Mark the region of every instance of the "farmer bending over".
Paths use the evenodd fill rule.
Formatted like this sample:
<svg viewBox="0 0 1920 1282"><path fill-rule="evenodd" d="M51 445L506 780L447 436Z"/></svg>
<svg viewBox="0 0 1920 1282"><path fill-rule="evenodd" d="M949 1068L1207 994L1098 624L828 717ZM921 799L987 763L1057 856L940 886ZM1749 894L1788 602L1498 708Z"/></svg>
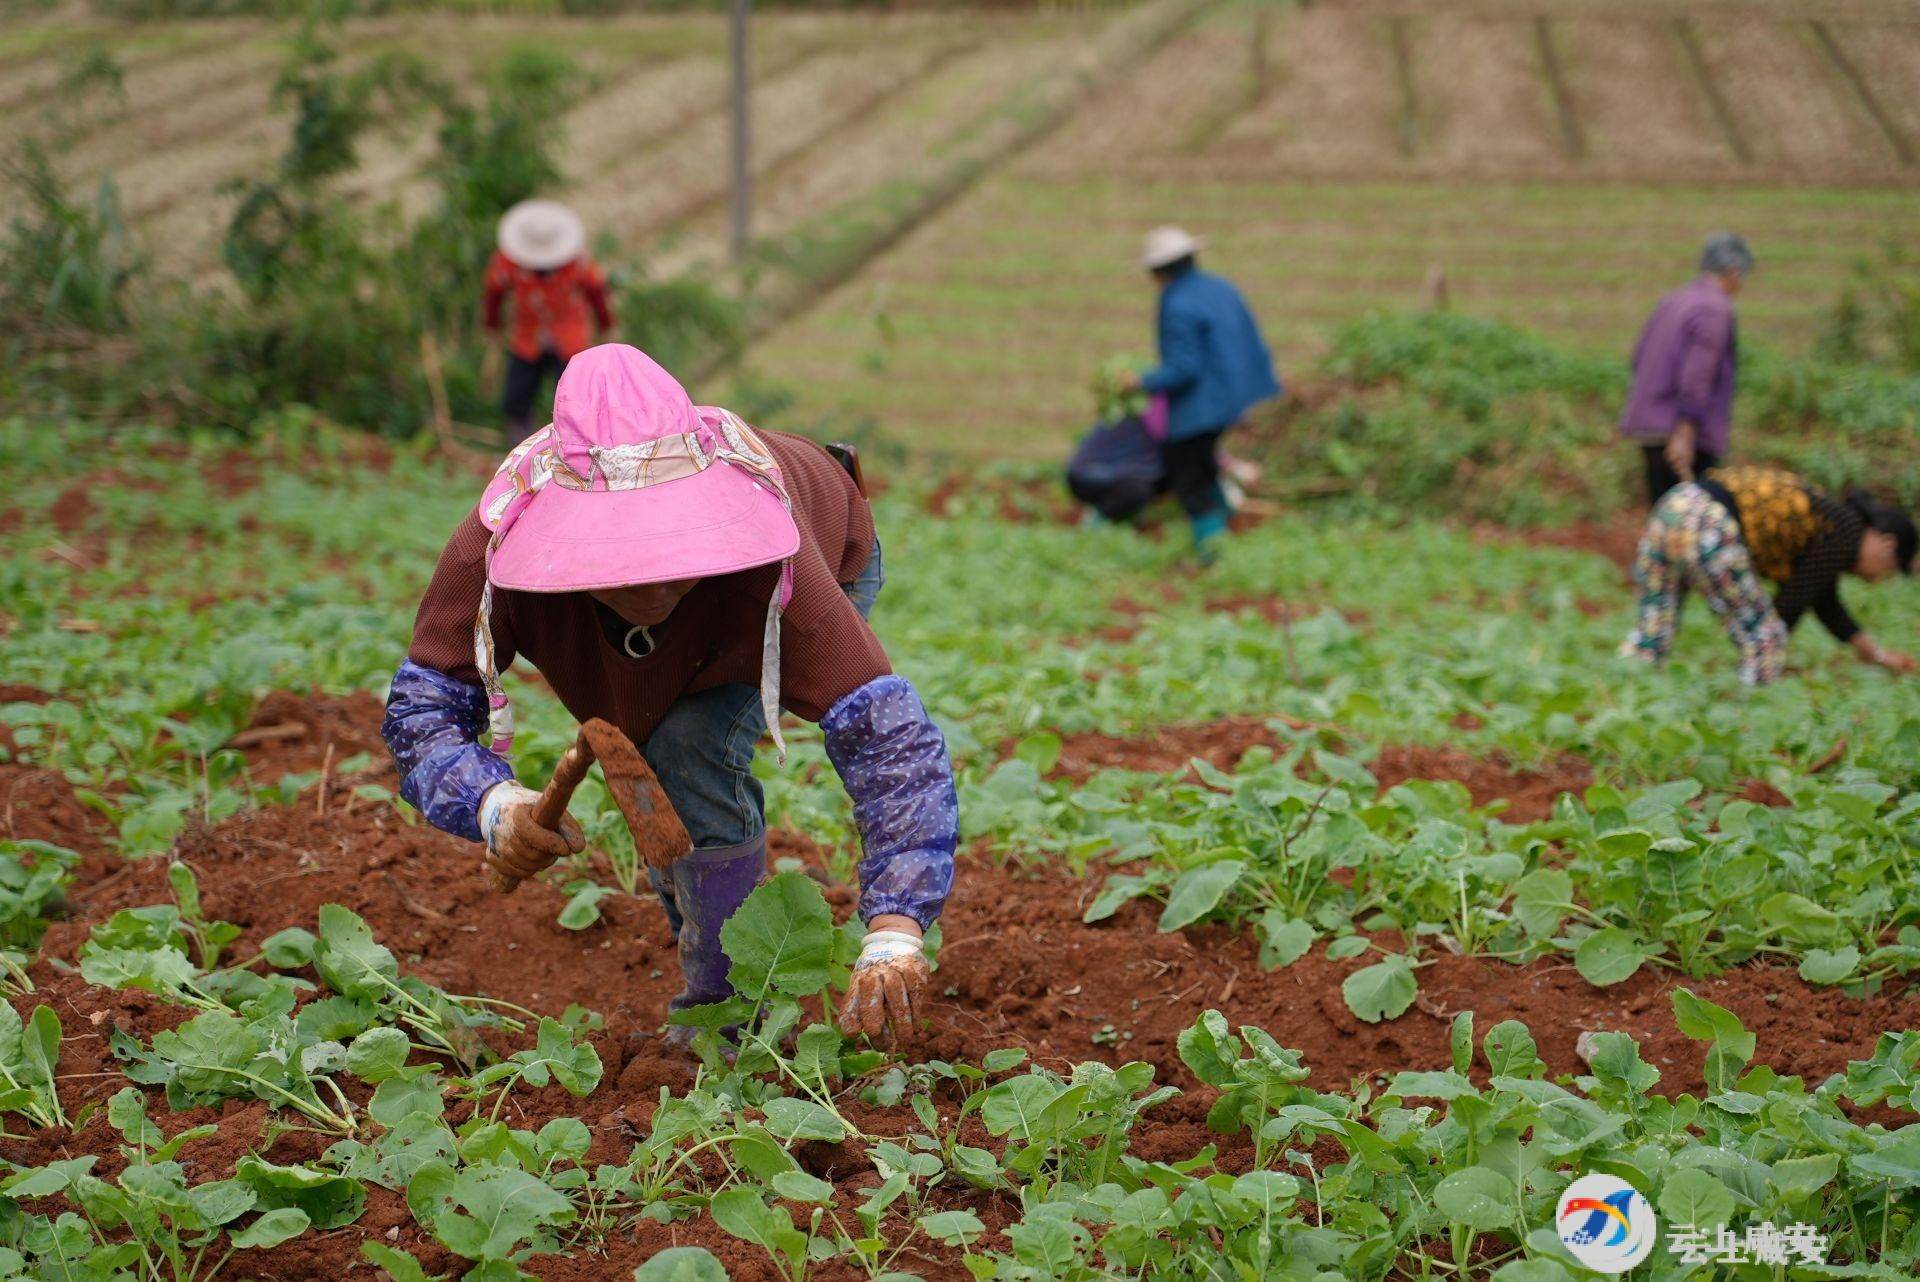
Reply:
<svg viewBox="0 0 1920 1282"><path fill-rule="evenodd" d="M1189 518L1197 560L1204 566L1215 561L1215 541L1226 532L1230 510L1221 484L1218 452L1222 435L1256 403L1281 393L1269 352L1256 320L1238 290L1226 279L1199 270L1195 260L1202 243L1179 227L1161 227L1148 235L1141 261L1160 288L1157 326L1160 366L1130 379L1127 386L1169 398L1165 454L1169 486Z"/></svg>
<svg viewBox="0 0 1920 1282"><path fill-rule="evenodd" d="M1837 501L1788 472L1758 467L1738 467L1709 472L1700 481L1678 484L1654 507L1639 545L1634 574L1640 589L1637 624L1620 650L1623 655L1658 664L1671 652L1687 587L1698 586L1740 652L1742 680L1750 684L1770 683L1782 674L1788 633L1809 607L1837 639L1850 645L1861 660L1905 673L1917 666L1909 655L1881 647L1851 617L1837 594L1840 574L1850 572L1870 583L1913 570L1916 528L1906 512L1853 491ZM1777 596L1770 599L1758 582L1761 575L1782 585Z"/></svg>
<svg viewBox="0 0 1920 1282"><path fill-rule="evenodd" d="M606 285L598 268L585 255L586 233L579 217L568 207L548 200L527 200L510 208L497 226L497 250L486 269L482 318L491 343L506 345L507 361L502 400L507 445L518 445L532 430L532 404L542 382L550 375L557 378L571 359L589 345L589 312L603 342L610 340L615 323ZM503 302L512 299L511 339L502 340Z"/></svg>
<svg viewBox="0 0 1920 1282"><path fill-rule="evenodd" d="M1717 466L1729 447L1738 358L1734 300L1754 266L1754 256L1740 236L1720 232L1705 242L1698 279L1661 299L1645 323L1632 358L1633 383L1619 426L1623 435L1642 446L1649 505L1657 503L1673 487Z"/></svg>
<svg viewBox="0 0 1920 1282"><path fill-rule="evenodd" d="M453 533L421 603L408 656L395 675L383 730L402 779L402 796L441 830L484 843L494 871L527 878L584 845L576 826L557 833L533 822L534 792L516 782L507 758L513 724L498 676L519 655L531 661L576 719L606 718L640 747L691 837L692 850L652 878L677 940L685 984L672 1009L723 1001L731 994L719 932L766 871L763 789L750 770L757 741L769 729L784 758L777 717L782 706L823 727L826 751L852 800L863 843L858 910L868 929L843 1016L850 1031L905 1030L928 972L920 941L950 892L959 812L946 746L910 683L895 674L865 618L885 578L870 508L851 477L820 447L800 437L755 431L725 409L695 406L668 372L632 346L603 344L577 356L558 383L554 420L509 455L476 509Z"/></svg>

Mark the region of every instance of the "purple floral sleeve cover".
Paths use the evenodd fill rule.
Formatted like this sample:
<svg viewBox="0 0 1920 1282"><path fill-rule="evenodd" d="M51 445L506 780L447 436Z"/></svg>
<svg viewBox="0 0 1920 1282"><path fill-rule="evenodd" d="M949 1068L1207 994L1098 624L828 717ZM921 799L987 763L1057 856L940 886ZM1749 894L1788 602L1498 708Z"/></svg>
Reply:
<svg viewBox="0 0 1920 1282"><path fill-rule="evenodd" d="M484 689L408 660L395 673L381 730L401 779L401 797L419 810L435 828L473 841L482 840L476 816L482 796L494 785L515 778L510 764L479 741L488 729L488 707Z"/></svg>
<svg viewBox="0 0 1920 1282"><path fill-rule="evenodd" d="M895 674L868 683L837 702L822 721L826 750L851 797L865 852L858 868L862 889L858 915L867 921L884 914L905 915L925 929L940 915L952 886L960 814L947 746L910 682Z"/></svg>

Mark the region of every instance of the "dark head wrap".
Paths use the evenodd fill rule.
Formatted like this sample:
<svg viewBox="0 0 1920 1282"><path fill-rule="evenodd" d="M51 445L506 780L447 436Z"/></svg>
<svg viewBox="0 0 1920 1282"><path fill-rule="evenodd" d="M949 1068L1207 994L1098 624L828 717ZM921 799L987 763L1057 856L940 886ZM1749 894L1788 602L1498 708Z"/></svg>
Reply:
<svg viewBox="0 0 1920 1282"><path fill-rule="evenodd" d="M1855 487L1846 492L1845 499L1869 528L1895 536L1898 563L1903 574L1911 575L1920 535L1911 516L1901 505L1877 500L1865 490Z"/></svg>

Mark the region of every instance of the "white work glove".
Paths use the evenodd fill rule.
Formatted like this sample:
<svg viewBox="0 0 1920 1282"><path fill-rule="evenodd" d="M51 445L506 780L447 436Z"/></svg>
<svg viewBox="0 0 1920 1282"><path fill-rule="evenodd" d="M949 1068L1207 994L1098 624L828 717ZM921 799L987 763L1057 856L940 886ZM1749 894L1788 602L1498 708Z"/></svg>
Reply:
<svg viewBox="0 0 1920 1282"><path fill-rule="evenodd" d="M908 931L885 929L871 931L864 937L861 954L854 967L840 1023L844 1033L878 1036L890 1026L897 1037L913 1027L915 1006L930 975L920 936Z"/></svg>
<svg viewBox="0 0 1920 1282"><path fill-rule="evenodd" d="M534 821L533 808L541 794L513 780L494 785L483 797L478 812L478 825L486 843L486 863L500 877L523 880L534 876L562 858L584 849L584 836L576 822L563 816L560 831L547 828Z"/></svg>

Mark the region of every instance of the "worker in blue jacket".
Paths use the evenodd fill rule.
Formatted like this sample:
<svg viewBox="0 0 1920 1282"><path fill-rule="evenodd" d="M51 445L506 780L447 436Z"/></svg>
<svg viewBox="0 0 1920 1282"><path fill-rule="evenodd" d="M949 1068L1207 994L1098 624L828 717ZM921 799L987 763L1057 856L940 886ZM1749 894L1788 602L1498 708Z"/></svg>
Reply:
<svg viewBox="0 0 1920 1282"><path fill-rule="evenodd" d="M1170 399L1166 457L1170 487L1190 520L1197 557L1203 566L1215 560L1215 542L1226 530L1229 511L1220 483L1218 452L1221 435L1256 404L1281 393L1269 350L1251 311L1236 286L1195 266L1201 242L1179 227L1160 227L1148 234L1141 262L1161 288L1157 324L1160 365L1134 379L1134 386L1151 394L1163 393Z"/></svg>

